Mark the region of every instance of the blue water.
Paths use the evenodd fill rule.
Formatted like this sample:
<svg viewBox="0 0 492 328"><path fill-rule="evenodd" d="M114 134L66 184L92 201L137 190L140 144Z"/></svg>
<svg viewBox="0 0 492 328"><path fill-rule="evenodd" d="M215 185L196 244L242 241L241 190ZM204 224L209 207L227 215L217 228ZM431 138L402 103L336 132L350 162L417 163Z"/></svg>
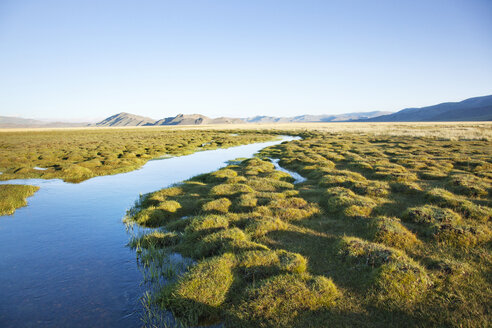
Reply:
<svg viewBox="0 0 492 328"><path fill-rule="evenodd" d="M18 209L13 216L0 216L0 327L140 327L141 274L136 263L135 253L126 246L128 236L122 221L127 209L131 208L139 194L151 192L200 174L213 171L226 165L226 161L241 157L251 157L262 148L295 138L285 136L282 140L223 149L199 152L186 156L150 161L141 169L127 173L93 178L78 184L66 183L60 180L47 180L33 179L4 181L0 183L28 184L40 186L40 190L28 200L28 206Z"/></svg>

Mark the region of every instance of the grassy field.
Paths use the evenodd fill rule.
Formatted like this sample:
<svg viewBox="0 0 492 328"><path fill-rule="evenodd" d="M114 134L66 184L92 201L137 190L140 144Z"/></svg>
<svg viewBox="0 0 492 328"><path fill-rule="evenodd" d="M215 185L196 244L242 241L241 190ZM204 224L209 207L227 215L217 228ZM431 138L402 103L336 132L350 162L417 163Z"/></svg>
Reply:
<svg viewBox="0 0 492 328"><path fill-rule="evenodd" d="M205 131L160 129L156 128L148 129L141 128L121 129L86 129L59 129L45 130L41 129L21 130L14 131L5 129L0 131L0 180L35 178L59 178L69 182L79 182L95 176L113 174L131 171L139 168L149 160L163 156L173 156L189 154L197 151L228 147L245 144L265 141L273 139L271 134L264 134L253 131L249 131L236 135L236 131L223 131L213 130Z"/></svg>
<svg viewBox="0 0 492 328"><path fill-rule="evenodd" d="M15 209L28 205L27 204L26 198L33 195L39 188L35 186L17 185L0 185L0 215L9 215L14 213Z"/></svg>
<svg viewBox="0 0 492 328"><path fill-rule="evenodd" d="M263 150L257 158L240 161L218 171L196 177L178 185L143 196L126 217L126 224L152 228L150 232L134 234L129 245L135 248L149 286L147 305L171 310L184 326L222 322L228 327L345 327L418 326L487 327L492 321L491 238L492 194L492 147L489 124L478 125L457 123L445 125L420 124L412 131L412 124L389 126L387 132L362 125L340 126L335 132L326 126L307 130L303 127L295 130L305 139L286 143ZM280 158L280 165L307 177L306 182L295 185L288 174L276 170L268 158ZM169 255L177 252L194 260L192 265L181 266L169 263ZM154 323L150 316L146 322L150 327Z"/></svg>

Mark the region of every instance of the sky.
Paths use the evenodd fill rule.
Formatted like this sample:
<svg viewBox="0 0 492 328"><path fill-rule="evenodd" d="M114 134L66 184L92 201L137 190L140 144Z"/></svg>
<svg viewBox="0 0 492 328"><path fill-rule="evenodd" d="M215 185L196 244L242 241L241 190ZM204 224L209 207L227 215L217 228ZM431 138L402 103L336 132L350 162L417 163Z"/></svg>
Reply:
<svg viewBox="0 0 492 328"><path fill-rule="evenodd" d="M306 114L333 114L379 110L394 111L409 107L418 107L492 94L492 0L386 0L293 1L281 0L194 0L159 1L97 0L0 0L0 115L42 119L87 120L103 118L122 111L158 119L179 114L199 113L212 117L226 116L247 117L258 115L291 116Z"/></svg>

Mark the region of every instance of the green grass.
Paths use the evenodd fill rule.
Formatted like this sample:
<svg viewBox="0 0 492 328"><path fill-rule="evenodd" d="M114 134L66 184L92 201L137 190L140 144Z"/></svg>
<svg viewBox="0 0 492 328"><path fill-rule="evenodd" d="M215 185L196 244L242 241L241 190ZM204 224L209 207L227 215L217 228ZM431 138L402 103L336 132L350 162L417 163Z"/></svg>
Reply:
<svg viewBox="0 0 492 328"><path fill-rule="evenodd" d="M232 131L238 135L231 135L231 131L209 130L200 130L136 129L99 129L35 131L0 131L0 173L0 180L35 178L41 178L45 179L58 178L68 182L80 182L95 176L107 175L131 171L139 168L149 160L161 157L185 155L201 150L217 149L246 144L268 141L273 138L272 134L266 134L259 131ZM36 170L35 167L45 168L47 170Z"/></svg>
<svg viewBox="0 0 492 328"><path fill-rule="evenodd" d="M40 187L25 185L0 185L0 215L9 215L14 213L16 209L27 205L26 198L32 196Z"/></svg>
<svg viewBox="0 0 492 328"><path fill-rule="evenodd" d="M489 194L492 184L492 144L486 140L445 140L436 138L339 134L306 131L301 133L304 139L266 148L256 158L233 162L226 168L188 180L177 186L146 195L128 212L126 222L149 227L161 227L162 232L136 238L144 255L146 244L162 263L168 253L177 252L194 260L196 264L185 275L178 275L169 283L154 287L149 302L173 312L180 322L189 325L224 323L226 327L374 327L389 326L412 327L485 327L492 321L490 307L492 258L490 248L492 237L490 217L492 202ZM294 184L289 176L277 171L266 158L280 158L280 165L306 176L307 182ZM171 208L164 204L180 204Z"/></svg>
<svg viewBox="0 0 492 328"><path fill-rule="evenodd" d="M22 131L0 131L0 180L39 178L47 179L60 178L67 182L77 183L97 176L121 173L138 169L149 160L164 157L190 154L197 151L231 147L244 144L269 141L276 137L276 133L267 134L260 131L236 131L237 135L231 135L231 131L207 130L203 131L154 129L86 129L82 130ZM1 199L2 214L12 214L15 208L27 205L23 199L31 195L28 187L24 197L22 187L15 187L12 193L5 191L6 196ZM177 203L160 203L160 213L156 212L145 219L151 222L158 221L169 212L176 212L181 205ZM231 178L226 171L218 171L215 178L220 179ZM40 171L35 167L45 168Z"/></svg>

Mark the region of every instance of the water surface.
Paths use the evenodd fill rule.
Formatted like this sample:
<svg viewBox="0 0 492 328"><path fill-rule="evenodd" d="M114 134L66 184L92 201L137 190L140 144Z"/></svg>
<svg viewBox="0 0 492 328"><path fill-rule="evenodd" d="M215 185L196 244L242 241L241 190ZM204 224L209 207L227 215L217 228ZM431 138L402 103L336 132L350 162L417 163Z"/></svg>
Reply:
<svg viewBox="0 0 492 328"><path fill-rule="evenodd" d="M286 136L282 140L223 149L199 152L186 156L150 161L139 170L117 175L96 177L78 184L70 184L57 179L53 180L34 179L2 181L0 183L40 185L40 190L32 197L28 198L28 206L18 209L13 216L0 216L0 327L138 327L140 323L141 274L137 267L135 253L125 246L129 238L121 220L140 194L154 191L202 173L210 172L224 166L226 161L241 157L251 157L262 148L295 138Z"/></svg>

